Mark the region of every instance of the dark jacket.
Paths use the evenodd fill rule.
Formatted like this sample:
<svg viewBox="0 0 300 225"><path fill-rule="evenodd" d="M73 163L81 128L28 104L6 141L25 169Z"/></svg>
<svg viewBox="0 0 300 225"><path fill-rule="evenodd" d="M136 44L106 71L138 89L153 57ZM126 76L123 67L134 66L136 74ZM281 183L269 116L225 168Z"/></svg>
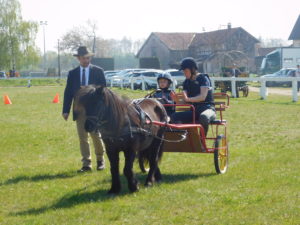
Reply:
<svg viewBox="0 0 300 225"><path fill-rule="evenodd" d="M174 104L174 102L171 97L171 95L170 95L172 91L168 89L169 90L166 90L158 89L153 95L154 98L158 98L162 99L162 104ZM175 107L173 106L166 106L165 108L168 115L170 116L171 114L175 112Z"/></svg>
<svg viewBox="0 0 300 225"><path fill-rule="evenodd" d="M80 66L79 66L74 69L70 71L68 75L66 87L64 93L63 109L62 113L70 113L71 106L75 96L77 92L80 88ZM89 80L88 84L91 85L91 84L98 85L102 85L106 86L106 82L103 70L102 68L90 64ZM73 110L73 120L76 120L75 116Z"/></svg>

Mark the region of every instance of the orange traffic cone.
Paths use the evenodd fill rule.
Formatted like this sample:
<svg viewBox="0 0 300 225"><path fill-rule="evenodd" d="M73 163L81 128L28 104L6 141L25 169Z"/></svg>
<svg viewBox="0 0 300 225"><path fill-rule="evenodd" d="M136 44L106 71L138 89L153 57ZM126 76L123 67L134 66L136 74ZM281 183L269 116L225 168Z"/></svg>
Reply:
<svg viewBox="0 0 300 225"><path fill-rule="evenodd" d="M59 94L57 93L54 98L53 101L53 103L59 103Z"/></svg>
<svg viewBox="0 0 300 225"><path fill-rule="evenodd" d="M4 104L9 105L7 104L12 104L12 103L9 97L7 96L9 95L4 95Z"/></svg>

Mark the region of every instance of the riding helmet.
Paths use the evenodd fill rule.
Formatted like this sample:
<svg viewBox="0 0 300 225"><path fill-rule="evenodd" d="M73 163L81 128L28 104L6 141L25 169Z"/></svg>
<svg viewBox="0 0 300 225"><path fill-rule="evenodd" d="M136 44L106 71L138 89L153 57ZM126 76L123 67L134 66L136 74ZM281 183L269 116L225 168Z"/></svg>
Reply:
<svg viewBox="0 0 300 225"><path fill-rule="evenodd" d="M181 62L180 66L180 70L183 70L189 68L187 69L194 70L192 69L198 70L197 64L195 60L191 57L186 57L188 58L184 58Z"/></svg>
<svg viewBox="0 0 300 225"><path fill-rule="evenodd" d="M159 79L165 79L169 81L169 84L173 83L172 82L172 78L170 74L168 73L161 73L163 74L159 74L157 78L157 82L159 82Z"/></svg>

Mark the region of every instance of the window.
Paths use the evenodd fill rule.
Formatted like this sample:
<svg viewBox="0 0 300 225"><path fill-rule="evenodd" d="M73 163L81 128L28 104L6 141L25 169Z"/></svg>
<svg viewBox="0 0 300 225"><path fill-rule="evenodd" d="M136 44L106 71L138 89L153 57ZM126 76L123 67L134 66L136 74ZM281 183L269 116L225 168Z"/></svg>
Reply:
<svg viewBox="0 0 300 225"><path fill-rule="evenodd" d="M298 63L300 63L300 58L297 58L296 61Z"/></svg>
<svg viewBox="0 0 300 225"><path fill-rule="evenodd" d="M147 73L143 73L143 76L148 77L155 77L155 73L153 72L149 72Z"/></svg>
<svg viewBox="0 0 300 225"><path fill-rule="evenodd" d="M284 58L284 63L293 63L293 58Z"/></svg>
<svg viewBox="0 0 300 225"><path fill-rule="evenodd" d="M156 57L157 55L157 50L155 46L152 46L151 51L151 55L152 57Z"/></svg>

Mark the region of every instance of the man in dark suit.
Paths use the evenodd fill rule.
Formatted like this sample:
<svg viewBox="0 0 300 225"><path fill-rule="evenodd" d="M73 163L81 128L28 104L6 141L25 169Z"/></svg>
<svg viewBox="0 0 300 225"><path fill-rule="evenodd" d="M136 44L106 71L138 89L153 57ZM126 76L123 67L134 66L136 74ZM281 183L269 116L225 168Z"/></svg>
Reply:
<svg viewBox="0 0 300 225"><path fill-rule="evenodd" d="M106 81L104 75L103 69L94 65L90 63L93 53L90 53L85 46L79 46L77 54L73 54L78 60L80 64L79 66L69 72L66 87L64 93L63 111L62 114L63 118L67 121L70 112L71 106L77 91L79 90L81 86L84 86L92 84L97 85L102 85L106 86ZM81 154L82 156L82 168L77 172L84 172L91 171L91 159L90 148L88 138L88 133L84 130L84 124L86 119L83 113L79 114L75 114L73 109L73 120L76 121L78 135L79 137ZM97 162L97 170L103 170L105 167L104 158L105 148L99 132L91 132L90 135L93 141ZM73 108L74 110L74 103Z"/></svg>

